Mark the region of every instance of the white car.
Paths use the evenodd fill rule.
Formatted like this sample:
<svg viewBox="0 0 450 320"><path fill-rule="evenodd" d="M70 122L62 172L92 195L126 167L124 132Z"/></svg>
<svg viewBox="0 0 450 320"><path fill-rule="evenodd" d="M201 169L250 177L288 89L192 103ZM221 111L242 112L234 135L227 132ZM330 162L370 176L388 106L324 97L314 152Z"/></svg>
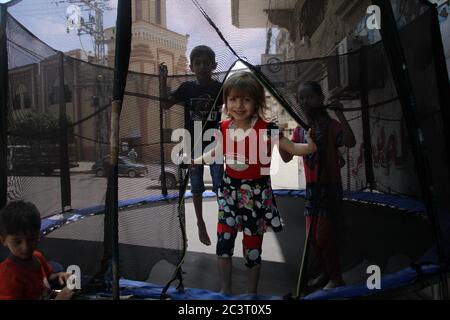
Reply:
<svg viewBox="0 0 450 320"><path fill-rule="evenodd" d="M165 164L164 167L166 175L166 185L168 189L173 189L177 187L182 182L183 176L182 171L186 170L174 164ZM152 180L157 180L161 184L162 180L161 169L161 164L147 164L148 172L148 177ZM209 166L205 164L204 169L204 184L212 184L212 179L210 173Z"/></svg>

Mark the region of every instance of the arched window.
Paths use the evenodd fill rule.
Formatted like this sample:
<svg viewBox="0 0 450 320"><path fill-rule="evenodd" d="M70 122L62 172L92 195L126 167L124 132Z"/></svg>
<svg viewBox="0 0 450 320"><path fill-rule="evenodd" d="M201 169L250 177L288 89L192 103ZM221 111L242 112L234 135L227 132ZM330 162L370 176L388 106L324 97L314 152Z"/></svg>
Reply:
<svg viewBox="0 0 450 320"><path fill-rule="evenodd" d="M59 93L60 89L59 84L59 79L56 79L51 89L50 90L49 99L49 103L50 105L59 104ZM65 103L69 103L72 102L72 94L71 89L68 84L64 84L64 99Z"/></svg>
<svg viewBox="0 0 450 320"><path fill-rule="evenodd" d="M161 0L156 0L155 9L155 20L156 24L160 24L163 22L161 21L162 15Z"/></svg>
<svg viewBox="0 0 450 320"><path fill-rule="evenodd" d="M142 20L142 10L143 6L142 4L142 0L135 0L136 5L135 10L135 11L136 20Z"/></svg>
<svg viewBox="0 0 450 320"><path fill-rule="evenodd" d="M311 37L323 21L325 16L326 2L325 0L306 0L306 1L302 8L299 18L300 36L306 36Z"/></svg>
<svg viewBox="0 0 450 320"><path fill-rule="evenodd" d="M16 110L27 109L31 108L31 101L30 94L25 85L21 83L17 87L15 91L13 106L13 109Z"/></svg>

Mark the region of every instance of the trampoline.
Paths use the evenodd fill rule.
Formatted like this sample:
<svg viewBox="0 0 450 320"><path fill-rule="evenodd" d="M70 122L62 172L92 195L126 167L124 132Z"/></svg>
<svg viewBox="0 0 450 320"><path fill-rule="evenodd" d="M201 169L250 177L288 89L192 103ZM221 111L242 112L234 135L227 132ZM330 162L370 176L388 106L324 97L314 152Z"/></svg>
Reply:
<svg viewBox="0 0 450 320"><path fill-rule="evenodd" d="M345 194L345 206L342 230L342 246L341 263L343 270L343 276L347 286L331 290L315 292L304 297L306 299L339 299L389 296L396 290L426 283L430 286L437 281L436 275L440 272L429 223L426 218L423 204L410 198L370 192L350 192ZM268 236L269 243L262 246L264 251L278 245L282 258L265 260L262 273L261 292L267 293L256 296L243 294L232 296L221 295L214 290L217 286L216 262L215 253L199 252L200 244L188 245L188 250L185 260L184 290L181 291L172 286L167 292L168 298L184 300L194 299L205 300L250 300L285 299L295 290L300 252L299 248L303 247L305 227L302 217L304 191L276 190L275 193L279 207L282 211L286 229L282 234ZM104 207L99 206L74 211L70 213L48 217L43 220L42 231L46 236L40 247L49 257L57 259L62 265L69 265L74 258L71 253L65 258L54 248L65 247L71 252L81 247L86 251L85 259L76 258L82 270L90 270L90 256L96 252L92 243L97 224L93 220L104 212ZM139 241L137 235L133 244L122 244L120 250L128 260L130 254L146 256L145 265L150 265L153 270L150 274L142 274L130 273L130 278L152 280L156 282L136 281L121 279L121 296L136 299L159 299L164 288L163 283L168 280L167 268L174 269L172 265L165 260L161 261L161 249L152 249L145 237ZM156 195L144 198L126 200L118 203L125 216L127 208L151 206L166 200ZM382 290L368 290L366 283L367 277L366 268L374 264L380 266L382 273ZM208 191L204 195L206 201L205 208L214 212L215 202L215 193ZM84 296L90 299L111 297L111 292L99 292ZM144 229L148 219L142 216L138 219L129 219ZM241 256L236 263L237 270L244 269ZM188 208L187 217L193 217L192 203ZM212 226L215 222L215 217L204 217ZM191 232L191 242L195 242L195 232ZM417 293L410 293L409 298L418 298ZM146 244L146 249L138 245L140 241ZM185 196L188 200L192 196L188 191ZM245 291L244 287L238 286L237 291ZM400 223L403 227L400 233L397 227ZM374 229L368 230L367 223L372 225ZM235 282L245 284L244 278ZM386 219L390 221L390 225L385 224ZM350 225L344 221L353 221ZM96 239L99 244L103 239ZM238 271L235 277L240 278Z"/></svg>
<svg viewBox="0 0 450 320"><path fill-rule="evenodd" d="M151 74L128 71L129 63L140 46L131 48L132 12L129 1L119 1L115 31L115 62L102 66L65 55L43 42L2 7L4 40L1 49L6 59L0 67L8 69L2 80L9 91L2 100L1 160L2 206L8 201L21 199L35 203L42 215L40 249L56 269L78 264L82 272L82 290L77 299L269 300L298 299L313 300L342 299L446 299L450 251L449 161L448 152L450 146L449 85L436 8L427 1L379 0L373 2L389 14L383 15L384 30L370 32L358 48L344 52L333 50L325 56L316 56L273 63L261 63L248 54L252 49L263 54L260 43L248 49L246 29L227 28L245 17L239 16L239 1L228 1L230 13L224 20L218 2L203 0L185 0L179 7L201 22L203 39L210 39L217 55L218 67L212 78L222 83L236 68L252 72L265 87L273 113L280 112L297 126L310 127L294 93L299 82L312 80L321 82L327 98L339 98L344 104L344 113L356 137L356 147L342 150L343 165L341 171L345 205L338 220L339 256L345 286L329 290L305 291L305 281L318 274L317 260L306 241L305 219L303 215L305 191L299 187L293 189L276 188L275 195L284 223L283 233L266 233L262 252L263 263L258 295L245 295L245 268L241 253L235 252L233 278L236 296L219 295L215 248L201 246L197 237L187 169L171 162L171 154L178 144L169 137L173 131L184 126L184 110L180 105L166 113L163 107L168 95L186 81L196 80L193 74L170 74L163 64L156 66ZM15 166L17 159L7 146L25 146L35 152L34 158L49 163L47 148L56 151L56 166L50 173L38 167L25 173ZM132 145L150 174L144 177L119 176L119 156L125 157ZM204 195L204 216L209 230L216 230L217 206L214 193L207 191ZM382 272L381 289L369 290L367 267L377 265ZM346 71L358 84L338 92L332 87ZM273 1L270 11L272 21L282 16L288 1ZM336 9L344 19L366 22L366 12L344 13ZM113 159L102 162L106 172L103 177L96 176L92 165L102 159ZM27 100L21 88L29 84L35 95ZM21 107L24 101L33 101L28 111ZM307 7L318 9L309 1L299 1ZM291 16L301 25L302 16ZM152 36L135 33L135 37Z"/></svg>

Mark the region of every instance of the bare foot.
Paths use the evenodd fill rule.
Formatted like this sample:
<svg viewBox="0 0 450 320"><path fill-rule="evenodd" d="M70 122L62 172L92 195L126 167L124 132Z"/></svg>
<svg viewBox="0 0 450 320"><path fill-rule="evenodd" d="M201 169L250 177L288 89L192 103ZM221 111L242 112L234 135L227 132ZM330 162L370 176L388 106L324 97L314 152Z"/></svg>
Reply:
<svg viewBox="0 0 450 320"><path fill-rule="evenodd" d="M321 287L327 284L329 280L326 274L322 273L317 277L308 281L308 286L311 287Z"/></svg>
<svg viewBox="0 0 450 320"><path fill-rule="evenodd" d="M323 290L327 290L343 286L345 286L345 282L341 279L337 280L330 280L327 285L323 288Z"/></svg>
<svg viewBox="0 0 450 320"><path fill-rule="evenodd" d="M210 246L211 244L211 242L209 236L207 232L206 225L203 223L198 223L198 228L199 240L205 245Z"/></svg>

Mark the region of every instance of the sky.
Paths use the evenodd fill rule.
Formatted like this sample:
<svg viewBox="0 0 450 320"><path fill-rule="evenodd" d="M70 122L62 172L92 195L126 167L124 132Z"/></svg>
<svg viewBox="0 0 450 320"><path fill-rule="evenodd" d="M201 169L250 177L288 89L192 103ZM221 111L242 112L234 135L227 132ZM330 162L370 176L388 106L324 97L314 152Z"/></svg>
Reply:
<svg viewBox="0 0 450 320"><path fill-rule="evenodd" d="M66 32L66 10L70 4L62 0L23 0L8 11L21 23L40 39L55 49L63 51L80 48L87 52L93 50L91 37L87 35L78 37L75 30L71 30L70 34ZM230 51L226 49L223 42L194 5L191 0L167 0L167 21L168 29L183 34L189 34L187 55L194 46L201 44L206 44L212 47L216 52L219 64L225 70L234 58ZM231 5L230 0L199 0L207 13L218 26L240 56L247 57L250 62L259 64L261 54L264 53L266 38L266 29L239 29L231 25ZM114 26L117 12L117 0L111 0L107 3L113 10L105 11L104 18L104 28Z"/></svg>
<svg viewBox="0 0 450 320"><path fill-rule="evenodd" d="M80 48L88 52L93 50L92 40L90 36L86 35L78 37L75 30L71 30L70 34L66 32L66 10L69 5L68 1L60 0L23 0L9 9L10 13L36 36L55 49L63 51ZM220 71L227 70L235 58L230 51L225 47L223 42L194 5L192 0L167 0L167 23L170 30L183 34L189 34L187 56L193 47L200 44L206 44L212 47L216 52ZM266 37L266 28L252 29L239 29L231 25L231 7L230 0L198 0L211 18L215 22L226 38L241 57L247 57L249 61L254 64L260 63L260 56L265 51ZM107 28L115 25L117 4L117 0L105 0L112 9L104 12L104 27ZM444 41L447 50L449 50L450 29L449 25L449 18L441 22ZM439 4L443 3L447 0L433 0ZM275 46L275 35L272 40L272 50ZM446 52L447 59L450 59L450 52Z"/></svg>

